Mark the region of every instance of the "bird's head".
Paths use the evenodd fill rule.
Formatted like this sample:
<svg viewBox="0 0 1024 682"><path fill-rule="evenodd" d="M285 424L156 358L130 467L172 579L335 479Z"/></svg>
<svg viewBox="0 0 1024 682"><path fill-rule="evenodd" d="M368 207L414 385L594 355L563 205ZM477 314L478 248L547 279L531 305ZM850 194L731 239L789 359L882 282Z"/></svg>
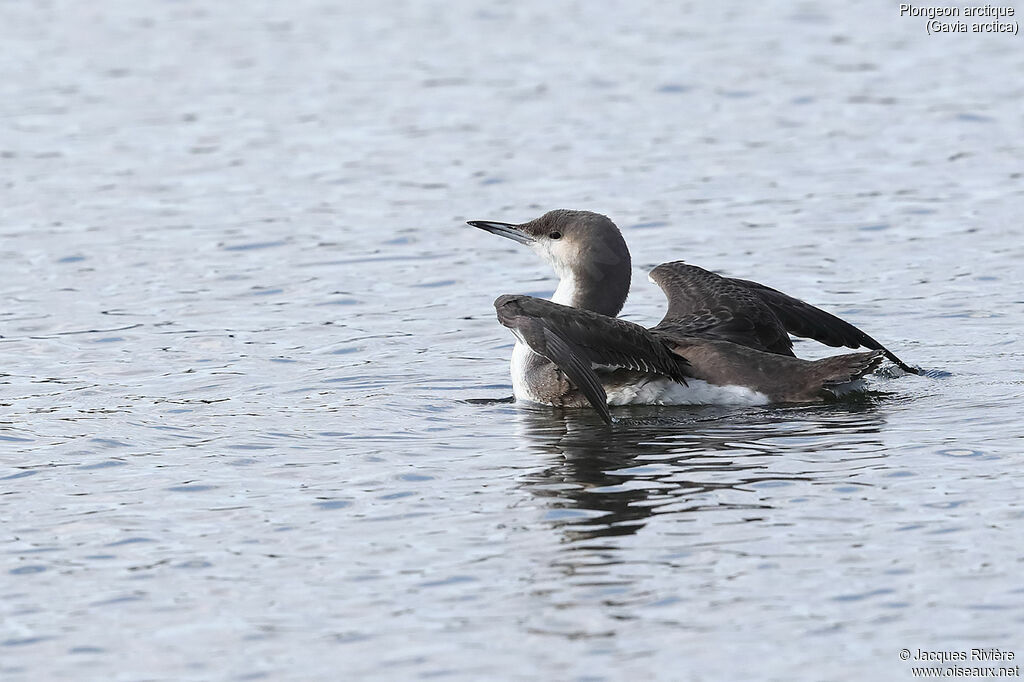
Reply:
<svg viewBox="0 0 1024 682"><path fill-rule="evenodd" d="M558 209L551 211L531 221L519 224L490 221L468 221L470 225L529 246L550 264L560 279L559 289L552 300L563 304L586 308L613 315L617 314L628 293L631 269L629 251L617 226L607 216L587 211Z"/></svg>

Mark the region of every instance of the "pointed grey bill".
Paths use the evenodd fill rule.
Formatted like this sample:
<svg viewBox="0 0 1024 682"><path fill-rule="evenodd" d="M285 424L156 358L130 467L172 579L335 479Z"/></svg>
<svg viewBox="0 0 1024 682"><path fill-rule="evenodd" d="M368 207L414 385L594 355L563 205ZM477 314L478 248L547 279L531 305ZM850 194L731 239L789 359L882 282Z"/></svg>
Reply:
<svg viewBox="0 0 1024 682"><path fill-rule="evenodd" d="M467 221L467 224L497 235L509 238L521 244L531 244L535 241L533 237L525 233L516 225L507 223L492 221Z"/></svg>

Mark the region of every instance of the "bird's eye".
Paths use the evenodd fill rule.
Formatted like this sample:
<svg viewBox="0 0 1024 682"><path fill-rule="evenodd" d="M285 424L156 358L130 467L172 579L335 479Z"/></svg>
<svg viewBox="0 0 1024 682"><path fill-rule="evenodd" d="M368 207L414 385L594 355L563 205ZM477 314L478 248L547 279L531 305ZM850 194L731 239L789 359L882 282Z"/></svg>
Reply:
<svg viewBox="0 0 1024 682"><path fill-rule="evenodd" d="M556 240L561 239L562 235L559 231L554 231L549 234L549 236L552 240Z"/></svg>

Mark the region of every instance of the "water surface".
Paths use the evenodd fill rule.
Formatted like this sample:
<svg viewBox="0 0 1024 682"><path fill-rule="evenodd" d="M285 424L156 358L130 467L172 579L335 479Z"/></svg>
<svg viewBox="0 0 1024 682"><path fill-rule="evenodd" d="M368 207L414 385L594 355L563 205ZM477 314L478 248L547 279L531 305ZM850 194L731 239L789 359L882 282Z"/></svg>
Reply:
<svg viewBox="0 0 1024 682"><path fill-rule="evenodd" d="M666 679L912 679L898 650L998 647L1024 655L1024 606L1020 411L1024 395L1022 185L1021 42L1012 36L931 36L887 2L842 9L779 2L670 8L662 3L325 3L205 2L5 3L0 88L0 257L0 514L5 532L0 565L0 676L3 680ZM677 258L779 288L846 317L933 376L875 379L868 399L806 408L622 408L611 431L594 414L485 401L510 395L507 360L514 340L494 319L491 301L501 293L550 294L554 279L528 251L464 225L466 219L526 220L557 206L604 211L623 228L636 268L626 318L652 324L662 315L663 297L644 277L651 265Z"/></svg>

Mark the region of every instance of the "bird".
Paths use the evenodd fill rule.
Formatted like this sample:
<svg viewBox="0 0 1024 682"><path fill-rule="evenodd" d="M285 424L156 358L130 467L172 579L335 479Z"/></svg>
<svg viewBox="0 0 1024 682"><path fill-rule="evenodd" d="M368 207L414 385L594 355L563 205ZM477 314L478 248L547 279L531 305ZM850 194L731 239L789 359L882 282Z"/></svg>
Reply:
<svg viewBox="0 0 1024 682"><path fill-rule="evenodd" d="M606 424L613 424L609 406L632 404L719 404L752 405L819 402L844 391L887 359L906 373L920 373L866 333L828 312L755 281L727 277L680 260L661 264L650 271L649 279L663 290L669 306L660 323L648 328L618 317L631 288L631 255L620 230L609 217L592 211L558 209L521 224L483 220L468 221L468 225L528 246L552 267L559 281L551 300L525 295L501 294L494 303L498 321L516 336L510 367L515 400L562 407L592 407ZM790 334L832 346L868 349L814 360L796 358Z"/></svg>

